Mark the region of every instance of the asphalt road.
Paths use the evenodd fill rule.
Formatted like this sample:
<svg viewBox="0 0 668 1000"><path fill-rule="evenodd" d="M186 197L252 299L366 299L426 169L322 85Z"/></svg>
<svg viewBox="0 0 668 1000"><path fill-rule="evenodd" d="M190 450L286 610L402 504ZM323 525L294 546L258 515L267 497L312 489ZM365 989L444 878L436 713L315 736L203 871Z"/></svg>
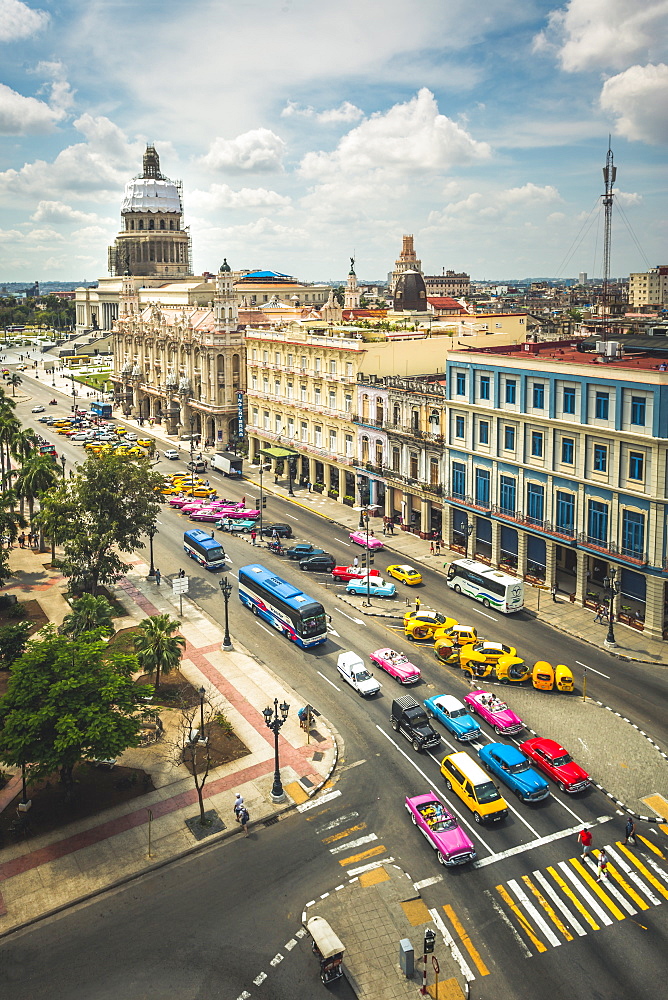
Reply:
<svg viewBox="0 0 668 1000"><path fill-rule="evenodd" d="M573 798L554 790L549 800L531 807L511 801L509 820L492 828L478 828L445 790L438 766L439 755L461 748L446 737L440 753L419 755L388 726L390 699L400 688L384 675L381 696L366 702L342 682L335 665L340 649L353 649L363 654L385 645L407 646L384 620L363 617L335 598L334 587L263 551L261 559L323 601L333 620L329 643L308 653L293 646L257 620L232 597L230 604L230 631L336 725L347 745L338 787L342 795L327 810L332 818L354 812L367 831L417 881L442 875L442 879L421 890L429 907L449 906L465 928L488 975L475 968L474 996L533 1000L542 993L553 998L654 994L668 973L665 898L656 897L663 905L599 918L596 931L585 921L573 941L541 935L542 950L529 941L502 894L546 873L577 853L574 831L585 822L596 824L598 843L617 840L619 822L606 798L594 789ZM223 846L147 878L96 903L10 939L2 945L10 969L40 969L45 957L62 965L64 978L54 977L62 996L143 996L168 969L169 995L238 997L251 965L244 935L270 937L260 967L295 933L304 901L330 889L355 863L317 838L317 824L298 815L258 834L257 839ZM666 671L647 665L622 663L603 651L558 635L560 659L568 663L582 662L600 672L589 676L589 694L622 711L667 747ZM442 872L427 842L415 833L402 806L403 797L433 788L443 794L478 847L481 868ZM217 579L186 558L181 539L188 520L165 506L155 543L155 560L165 579L183 567L191 579L191 596L220 622L223 610ZM296 539L312 541L348 564L354 555L345 531L309 512L270 497L266 518L291 521ZM514 645L529 662L554 648L556 634L540 621L493 615L494 622L480 617L487 637ZM419 699L445 692L460 696L468 689L459 673L439 665L427 647L414 646L410 651L424 678L414 692ZM473 604L446 588L442 576L425 569L421 600L464 621L473 619ZM216 531L229 556L232 581L239 566L259 556L245 540ZM72 977L81 973L80 955L101 952L114 990L98 975L77 989ZM249 498L253 487L219 477L222 495ZM244 866L237 853L253 846L260 868ZM216 993L215 961L225 962L225 992ZM272 992L271 996L317 996L304 978L302 991ZM58 436L59 451L81 460L81 450ZM281 902L275 909L265 907L261 884ZM292 968L287 959L275 967L277 981ZM307 950L302 942L289 953L297 969L299 956ZM374 563L381 570L394 559L382 552ZM39 990L21 994L21 983L12 982L13 995L40 996ZM31 424L30 406L22 404L18 414ZM164 463L165 471L183 467L181 463ZM221 950L223 932L233 947ZM28 949L25 963L17 947ZM37 424L44 437L54 436Z"/></svg>

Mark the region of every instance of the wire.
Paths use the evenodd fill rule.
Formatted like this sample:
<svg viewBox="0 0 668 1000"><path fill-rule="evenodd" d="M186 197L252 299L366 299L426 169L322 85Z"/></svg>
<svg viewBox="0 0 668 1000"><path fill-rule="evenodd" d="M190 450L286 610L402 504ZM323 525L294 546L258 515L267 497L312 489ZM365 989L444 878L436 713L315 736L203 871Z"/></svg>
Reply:
<svg viewBox="0 0 668 1000"><path fill-rule="evenodd" d="M562 261L557 271L556 278L561 277L572 258L581 245L585 237L588 233L593 223L596 219L595 210L599 201L598 195L596 200L587 216L584 220L579 231L574 238Z"/></svg>
<svg viewBox="0 0 668 1000"><path fill-rule="evenodd" d="M616 201L616 207L619 214L620 214L628 232L643 260L648 269L652 266L651 265L642 247L639 242L628 218L619 201Z"/></svg>

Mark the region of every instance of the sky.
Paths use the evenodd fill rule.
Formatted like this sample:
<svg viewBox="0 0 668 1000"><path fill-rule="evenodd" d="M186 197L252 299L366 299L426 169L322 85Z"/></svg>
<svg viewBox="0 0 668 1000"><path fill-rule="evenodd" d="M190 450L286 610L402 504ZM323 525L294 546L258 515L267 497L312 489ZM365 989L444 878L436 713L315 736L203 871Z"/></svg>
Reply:
<svg viewBox="0 0 668 1000"><path fill-rule="evenodd" d="M425 274L466 270L476 281L602 274L602 172L610 134L617 172L611 267L613 277L665 263L668 113L668 0L570 0L561 6L539 0L341 0L335 4L313 0L0 0L0 281L92 280L107 273L107 248L120 228L120 207L126 182L139 173L146 142L155 143L164 175L184 182L184 222L191 228L195 273L217 270L225 257L233 268L270 268L309 281L345 279L353 255L360 281L384 280L400 252L403 233L412 233Z"/></svg>

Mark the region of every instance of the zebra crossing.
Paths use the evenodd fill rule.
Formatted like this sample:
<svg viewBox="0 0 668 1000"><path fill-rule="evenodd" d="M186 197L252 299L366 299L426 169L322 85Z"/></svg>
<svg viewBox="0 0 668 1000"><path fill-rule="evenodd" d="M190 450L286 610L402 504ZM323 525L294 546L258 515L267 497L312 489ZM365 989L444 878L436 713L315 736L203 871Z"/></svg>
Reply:
<svg viewBox="0 0 668 1000"><path fill-rule="evenodd" d="M577 856L497 885L494 892L487 891L495 908L510 925L523 951L533 955L567 944L592 932L602 930L668 901L668 866L661 852L655 851L663 859L663 866L650 856L617 842L605 848L608 857L607 876L599 881L595 865Z"/></svg>
<svg viewBox="0 0 668 1000"><path fill-rule="evenodd" d="M361 819L358 811L345 809L337 815L335 810L340 804L332 808L329 804L341 796L340 789L325 794L316 800L311 800L298 806L298 811L307 813L319 806L316 815L306 817L307 821L314 823L316 833L332 855L350 878L357 876L384 864L393 862L394 858L388 855L386 847L378 841L378 835L367 829L367 823Z"/></svg>

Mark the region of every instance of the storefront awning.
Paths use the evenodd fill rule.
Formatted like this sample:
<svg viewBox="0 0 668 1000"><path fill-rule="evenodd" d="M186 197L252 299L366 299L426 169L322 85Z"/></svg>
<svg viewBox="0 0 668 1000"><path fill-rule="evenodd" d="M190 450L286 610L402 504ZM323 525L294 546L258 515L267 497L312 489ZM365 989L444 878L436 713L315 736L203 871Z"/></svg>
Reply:
<svg viewBox="0 0 668 1000"><path fill-rule="evenodd" d="M277 446L260 449L259 453L265 457L271 459L289 459L294 457L298 457L299 453L293 449Z"/></svg>

